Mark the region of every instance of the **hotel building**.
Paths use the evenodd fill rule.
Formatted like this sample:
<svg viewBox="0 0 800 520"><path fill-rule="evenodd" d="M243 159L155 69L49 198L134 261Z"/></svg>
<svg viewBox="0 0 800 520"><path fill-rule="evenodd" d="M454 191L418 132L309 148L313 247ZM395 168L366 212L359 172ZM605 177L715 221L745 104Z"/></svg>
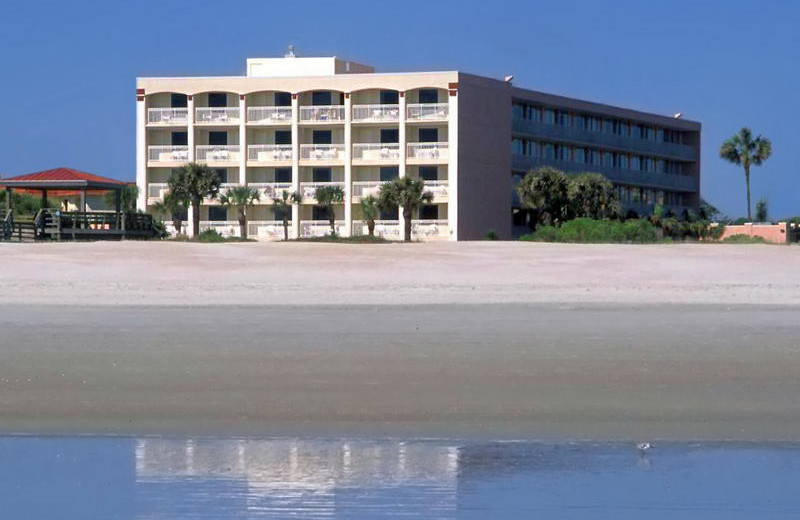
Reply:
<svg viewBox="0 0 800 520"><path fill-rule="evenodd" d="M282 217L273 207L272 200L285 190L301 192L304 202L292 208L290 237L320 236L330 230L326 212L315 204L314 193L319 186L337 185L345 189L344 203L335 208L337 232L344 236L367 233L359 205L361 197L377 193L381 184L402 175L422 179L434 198L412 216L413 237L420 240L477 240L493 229L502 240L525 231L525 214L514 192L514 186L529 169L546 165L570 172L601 172L615 184L625 208L643 214L659 203L678 214L699 204L700 123L519 89L509 82L457 72L375 73L372 67L330 57L302 59L291 54L283 58L248 59L246 77L137 78L137 182L140 192L138 206L146 210L164 195L171 171L190 161L204 163L218 171L225 187L246 184L261 191L261 199L249 211L248 234L256 239L283 238ZM201 208L201 227L216 229L225 234L239 233L234 213L211 199ZM376 233L387 238L402 238L402 211L387 211L377 220Z"/></svg>

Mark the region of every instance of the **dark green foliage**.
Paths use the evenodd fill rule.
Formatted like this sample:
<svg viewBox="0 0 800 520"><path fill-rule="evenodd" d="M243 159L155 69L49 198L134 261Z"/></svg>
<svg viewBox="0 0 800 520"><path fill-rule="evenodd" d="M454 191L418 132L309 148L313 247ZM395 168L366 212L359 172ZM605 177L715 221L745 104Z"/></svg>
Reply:
<svg viewBox="0 0 800 520"><path fill-rule="evenodd" d="M659 242L659 230L648 221L643 219L626 221L596 220L585 218L579 218L564 223L560 227L552 226L543 226L530 235L523 236L521 240L548 242L595 243L652 243Z"/></svg>
<svg viewBox="0 0 800 520"><path fill-rule="evenodd" d="M754 137L752 132L749 128L744 127L736 134L724 142L720 149L720 157L729 162L743 167L745 175L747 203L747 217L750 222L752 218L751 211L750 176L751 167L760 165L770 157L772 153L772 146L770 140L760 135Z"/></svg>
<svg viewBox="0 0 800 520"><path fill-rule="evenodd" d="M41 208L42 210L41 198L25 193L12 192L11 197L11 205L15 215L24 215L24 216L36 214ZM3 194L4 201L5 203L5 194Z"/></svg>
<svg viewBox="0 0 800 520"><path fill-rule="evenodd" d="M120 202L120 207L122 212L131 213L136 211L136 206L139 190L136 185L128 185L119 190ZM116 197L117 190L107 192L104 196L104 202L107 208L114 210L116 209Z"/></svg>
<svg viewBox="0 0 800 520"><path fill-rule="evenodd" d="M762 237L745 235L746 234L736 234L726 238L721 242L728 244L768 244Z"/></svg>
<svg viewBox="0 0 800 520"><path fill-rule="evenodd" d="M204 165L196 163L188 163L173 173L168 181L170 192L179 200L188 202L193 209L192 232L192 237L198 237L200 217L200 206L203 200L207 198L215 199L219 192L221 181L216 171Z"/></svg>
<svg viewBox="0 0 800 520"><path fill-rule="evenodd" d="M757 201L756 206L756 215L755 220L760 223L764 223L769 221L768 214L768 203L766 198L762 198Z"/></svg>
<svg viewBox="0 0 800 520"><path fill-rule="evenodd" d="M542 167L528 173L516 188L523 206L536 212L537 221L546 225L557 225L569 219L571 215L570 199L568 178L564 172L550 167Z"/></svg>
<svg viewBox="0 0 800 520"><path fill-rule="evenodd" d="M336 235L334 205L343 202L345 193L342 187L338 186L323 186L315 190L315 198L318 204L326 209L329 220L332 235Z"/></svg>
<svg viewBox="0 0 800 520"><path fill-rule="evenodd" d="M484 238L487 240L491 241L495 241L498 239L497 234L495 230L489 230L486 234Z"/></svg>
<svg viewBox="0 0 800 520"><path fill-rule="evenodd" d="M411 223L413 212L422 204L431 202L434 199L432 193L424 190L424 181L406 177L401 177L381 185L379 193L378 202L379 208L383 210L391 210L398 207L402 207L403 215L405 220L404 235L404 241L411 241Z"/></svg>
<svg viewBox="0 0 800 520"><path fill-rule="evenodd" d="M569 216L574 217L584 217L599 220L619 217L620 210L618 198L612 183L601 174L593 173L584 173L574 176L568 177Z"/></svg>

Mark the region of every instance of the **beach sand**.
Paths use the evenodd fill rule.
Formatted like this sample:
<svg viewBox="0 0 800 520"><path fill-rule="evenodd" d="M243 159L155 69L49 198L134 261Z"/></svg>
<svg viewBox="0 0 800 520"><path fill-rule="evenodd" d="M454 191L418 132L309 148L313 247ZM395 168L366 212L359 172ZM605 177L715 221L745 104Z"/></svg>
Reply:
<svg viewBox="0 0 800 520"><path fill-rule="evenodd" d="M549 439L680 439L797 440L800 436L800 248L769 246L585 246L509 243L350 245L308 244L195 244L126 242L122 243L0 244L0 432L17 433L455 437Z"/></svg>

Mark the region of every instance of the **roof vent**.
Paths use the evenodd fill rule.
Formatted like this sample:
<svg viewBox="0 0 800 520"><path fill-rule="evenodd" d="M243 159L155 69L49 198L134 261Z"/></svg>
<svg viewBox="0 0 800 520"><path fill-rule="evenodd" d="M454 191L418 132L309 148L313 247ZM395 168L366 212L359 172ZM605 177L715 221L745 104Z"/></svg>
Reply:
<svg viewBox="0 0 800 520"><path fill-rule="evenodd" d="M285 55L284 57L287 58L294 58L296 57L295 52L295 46L293 45L288 45L288 51Z"/></svg>

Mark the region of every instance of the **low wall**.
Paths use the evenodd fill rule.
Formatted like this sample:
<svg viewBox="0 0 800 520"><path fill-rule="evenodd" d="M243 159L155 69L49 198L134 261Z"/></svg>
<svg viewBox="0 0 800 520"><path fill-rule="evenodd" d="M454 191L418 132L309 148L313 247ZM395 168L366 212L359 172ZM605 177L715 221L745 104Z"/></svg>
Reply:
<svg viewBox="0 0 800 520"><path fill-rule="evenodd" d="M747 223L740 225L726 225L723 233L719 239L722 240L735 235L745 235L753 237L760 237L769 242L779 244L785 244L789 242L789 226L785 221L777 224L767 224Z"/></svg>

